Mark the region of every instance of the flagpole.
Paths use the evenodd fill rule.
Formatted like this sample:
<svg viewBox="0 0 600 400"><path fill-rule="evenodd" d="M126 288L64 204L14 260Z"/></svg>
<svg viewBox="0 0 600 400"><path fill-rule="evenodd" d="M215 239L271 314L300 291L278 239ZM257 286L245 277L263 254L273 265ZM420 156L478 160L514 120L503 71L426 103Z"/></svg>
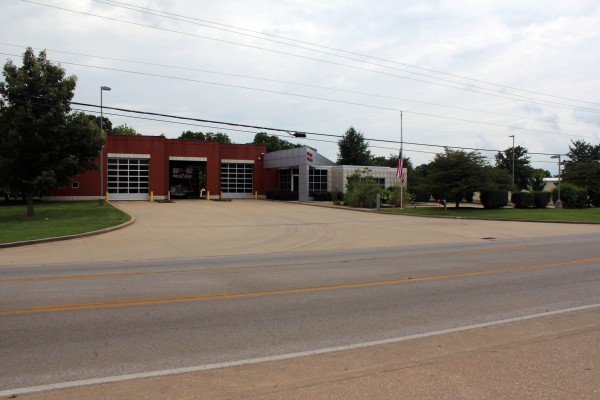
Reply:
<svg viewBox="0 0 600 400"><path fill-rule="evenodd" d="M400 150L400 154L399 156L403 158L403 115L402 111L400 111L401 127L401 135ZM400 207L402 210L403 206L403 182L401 179L400 184L400 193L401 191ZM402 162L402 169L403 167L403 160L399 160L399 163ZM402 170L401 173L403 172Z"/></svg>

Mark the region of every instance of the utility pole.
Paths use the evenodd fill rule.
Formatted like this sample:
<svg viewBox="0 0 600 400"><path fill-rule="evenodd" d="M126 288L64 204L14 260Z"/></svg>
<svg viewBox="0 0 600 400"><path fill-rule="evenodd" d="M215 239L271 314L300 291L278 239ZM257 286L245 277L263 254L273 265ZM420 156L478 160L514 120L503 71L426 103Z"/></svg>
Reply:
<svg viewBox="0 0 600 400"><path fill-rule="evenodd" d="M512 185L514 191L515 189L515 135L511 135L508 137L512 137L512 181Z"/></svg>

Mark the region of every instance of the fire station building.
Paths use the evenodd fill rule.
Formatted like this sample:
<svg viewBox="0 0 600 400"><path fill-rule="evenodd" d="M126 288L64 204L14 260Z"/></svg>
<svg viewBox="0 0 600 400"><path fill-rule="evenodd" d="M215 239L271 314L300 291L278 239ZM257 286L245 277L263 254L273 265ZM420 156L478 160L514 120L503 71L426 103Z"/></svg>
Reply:
<svg viewBox="0 0 600 400"><path fill-rule="evenodd" d="M338 166L309 147L266 153L266 147L261 145L223 144L217 142L175 139L149 136L108 136L102 154L102 170L88 171L75 177L69 187L56 188L46 200L92 200L108 194L108 200L150 200L151 196L156 200L184 198L217 198L222 194L224 198L251 198L257 195L263 199L269 189L291 190L297 192L301 201L308 201L311 192L345 191L345 180L354 170L364 167L348 166ZM372 175L384 187L396 186L400 184L393 168L369 167Z"/></svg>

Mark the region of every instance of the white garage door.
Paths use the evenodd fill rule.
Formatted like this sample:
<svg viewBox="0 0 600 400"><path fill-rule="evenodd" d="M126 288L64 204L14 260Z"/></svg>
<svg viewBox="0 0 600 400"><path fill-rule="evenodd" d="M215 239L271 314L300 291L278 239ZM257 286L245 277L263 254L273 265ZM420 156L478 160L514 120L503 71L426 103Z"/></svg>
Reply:
<svg viewBox="0 0 600 400"><path fill-rule="evenodd" d="M149 158L111 158L109 155L108 162L108 185L109 199L114 200L149 200Z"/></svg>

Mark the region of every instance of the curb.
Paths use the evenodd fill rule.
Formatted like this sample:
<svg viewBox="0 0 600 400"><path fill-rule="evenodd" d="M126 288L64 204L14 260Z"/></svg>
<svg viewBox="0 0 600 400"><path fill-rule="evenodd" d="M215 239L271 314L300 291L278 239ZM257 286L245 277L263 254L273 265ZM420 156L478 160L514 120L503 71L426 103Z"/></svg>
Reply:
<svg viewBox="0 0 600 400"><path fill-rule="evenodd" d="M512 222L541 223L571 224L586 225L600 225L600 222L578 221L539 220L519 219L491 218L477 218L454 216L409 214L397 213L373 209L365 209L325 204L318 204L315 202L288 201L292 203L327 208L351 211L366 212L379 214L400 216L424 218L453 219L462 220L470 220Z"/></svg>
<svg viewBox="0 0 600 400"><path fill-rule="evenodd" d="M86 232L78 234L63 236L40 239L31 240L15 242L3 243L0 244L0 249L19 247L31 245L48 243L88 237L102 234L122 229L136 222L135 217L131 215L124 212L124 211L112 204L110 205L130 216L130 220L119 225L111 227L101 229L96 231Z"/></svg>

